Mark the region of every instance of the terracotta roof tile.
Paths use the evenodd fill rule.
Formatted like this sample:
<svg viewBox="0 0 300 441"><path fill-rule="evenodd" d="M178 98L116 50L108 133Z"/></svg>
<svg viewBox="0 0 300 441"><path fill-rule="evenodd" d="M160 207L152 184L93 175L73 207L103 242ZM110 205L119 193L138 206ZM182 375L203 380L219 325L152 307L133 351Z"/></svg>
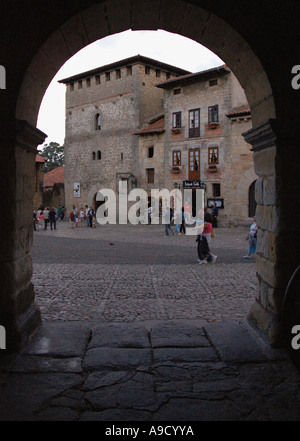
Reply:
<svg viewBox="0 0 300 441"><path fill-rule="evenodd" d="M250 105L247 105L232 109L225 115L228 117L240 116L249 115L251 114L251 110L249 106Z"/></svg>
<svg viewBox="0 0 300 441"><path fill-rule="evenodd" d="M41 156L38 154L37 154L35 158L35 162L41 163L45 163L46 161L46 159Z"/></svg>
<svg viewBox="0 0 300 441"><path fill-rule="evenodd" d="M58 167L47 173L45 173L44 178L44 183L45 187L54 187L52 186L56 183L64 183L64 173L65 171L63 165L62 167Z"/></svg>
<svg viewBox="0 0 300 441"><path fill-rule="evenodd" d="M141 129L133 133L135 135L144 135L154 133L161 133L165 131L164 122L164 117L162 116L152 121Z"/></svg>

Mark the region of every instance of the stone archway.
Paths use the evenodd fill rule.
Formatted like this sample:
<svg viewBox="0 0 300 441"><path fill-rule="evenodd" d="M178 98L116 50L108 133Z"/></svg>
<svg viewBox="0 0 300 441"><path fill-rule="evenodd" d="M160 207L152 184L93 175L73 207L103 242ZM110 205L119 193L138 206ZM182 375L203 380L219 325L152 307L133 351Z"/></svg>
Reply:
<svg viewBox="0 0 300 441"><path fill-rule="evenodd" d="M287 277L280 269L280 250L283 246L279 238L279 232L286 234L285 225L281 224L279 208L284 205L282 192L290 188L286 185L279 186L286 172L278 162L279 155L283 150L276 145L280 133L276 120L275 103L271 85L262 63L246 40L250 33L245 38L224 20L213 13L218 13L217 6L211 6L211 11L200 8L195 2L176 0L153 1L145 0L134 1L122 0L116 5L114 1L100 2L86 9L81 5L76 16L69 12L70 19L63 24L53 20L51 33L45 34L36 54L31 60L27 70L21 73L22 83L13 94L11 109L15 110L15 121L11 115L3 126L10 135L3 139L4 160L10 164L10 172L14 176L8 197L12 200L9 207L12 213L24 211L24 205L30 201L31 193L24 194L23 183L30 183L35 147L43 141L43 134L35 128L39 107L46 89L53 77L65 61L82 48L96 40L105 36L129 29L138 30L151 30L162 29L189 37L209 48L224 60L243 86L251 108L254 128L245 134L246 141L253 146L255 171L259 178L257 182L257 218L265 243L258 257L257 269L260 286L256 301L249 316L254 323L268 333L271 342L279 342L281 334L280 325L281 306ZM4 238L4 247L8 250L5 267L1 272L7 290L1 298L1 321L6 327L11 348L19 348L35 331L39 322L39 314L34 302L33 288L30 281L32 272L30 253L32 239L31 228L31 216L23 215L13 224ZM285 274L291 274L291 265ZM284 113L281 107L280 115L282 119ZM287 241L291 241L290 236L284 236ZM13 142L16 150L10 148ZM4 177L9 175L6 170Z"/></svg>

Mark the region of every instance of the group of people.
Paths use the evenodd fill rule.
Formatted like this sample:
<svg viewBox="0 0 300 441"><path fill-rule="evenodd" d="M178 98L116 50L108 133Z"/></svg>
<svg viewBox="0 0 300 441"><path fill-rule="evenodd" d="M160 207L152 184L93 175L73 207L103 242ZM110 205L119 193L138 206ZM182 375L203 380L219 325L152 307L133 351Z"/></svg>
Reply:
<svg viewBox="0 0 300 441"><path fill-rule="evenodd" d="M81 227L88 226L86 227L96 228L96 217L95 210L87 205L85 205L85 208L81 207L82 208L78 209L73 205L69 218L70 220L70 228L72 229L76 228L80 226Z"/></svg>
<svg viewBox="0 0 300 441"><path fill-rule="evenodd" d="M64 206L60 205L57 207L52 207L52 208L41 206L37 210L33 210L33 227L34 231L38 231L47 230L49 225L51 230L56 230L56 224L57 220L63 221L65 214L65 210Z"/></svg>

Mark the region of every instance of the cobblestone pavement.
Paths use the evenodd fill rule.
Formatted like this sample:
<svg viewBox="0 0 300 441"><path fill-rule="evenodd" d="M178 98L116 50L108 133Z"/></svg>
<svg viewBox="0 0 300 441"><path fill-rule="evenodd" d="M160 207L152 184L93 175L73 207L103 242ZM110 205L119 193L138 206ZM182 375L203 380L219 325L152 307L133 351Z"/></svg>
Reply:
<svg viewBox="0 0 300 441"><path fill-rule="evenodd" d="M241 319L246 315L255 298L256 289L255 262L241 259L247 248L245 237L247 229L243 228L231 229L218 229L211 248L218 257L217 264L198 265L195 236L176 236L166 237L161 226L111 226L99 227L94 230L87 228L70 229L68 223L59 223L57 231L44 231L35 233L33 250L34 272L33 282L36 290L36 300L42 311L44 320L73 320L118 321L126 322L156 319L160 320L181 318L192 319L198 318L206 320Z"/></svg>
<svg viewBox="0 0 300 441"><path fill-rule="evenodd" d="M47 322L23 352L16 356L0 358L0 421L87 421L176 422L227 421L300 421L300 374L289 361L285 353L271 348L243 321L239 323L233 322L205 323L200 320L147 322L98 324L79 322ZM97 429L100 436L102 426Z"/></svg>
<svg viewBox="0 0 300 441"><path fill-rule="evenodd" d="M274 348L243 318L256 297L255 262L241 259L245 251L245 229L219 229L211 249L218 254L218 264L197 265L195 237L164 237L162 229L155 226L84 229L71 231L67 224L59 224L56 232L46 231L35 233L33 250L34 266L34 280L38 304L42 309L44 321L38 333L20 354L0 355L0 421L105 421L104 429L119 421L128 422L128 427L138 426L138 422L173 422L178 425L203 421L300 421L300 374L290 360L285 350ZM104 434L102 425L97 427L99 435ZM203 432L196 426L198 439Z"/></svg>

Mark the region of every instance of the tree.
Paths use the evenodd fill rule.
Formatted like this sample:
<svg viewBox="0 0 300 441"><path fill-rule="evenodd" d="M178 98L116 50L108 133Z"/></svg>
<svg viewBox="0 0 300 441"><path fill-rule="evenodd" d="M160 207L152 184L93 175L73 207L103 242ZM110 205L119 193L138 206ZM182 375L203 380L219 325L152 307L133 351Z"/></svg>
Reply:
<svg viewBox="0 0 300 441"><path fill-rule="evenodd" d="M44 172L46 173L56 168L64 165L64 145L60 146L58 143L54 142L50 142L49 144L44 144L42 152L38 154L46 159L47 162L44 165Z"/></svg>

